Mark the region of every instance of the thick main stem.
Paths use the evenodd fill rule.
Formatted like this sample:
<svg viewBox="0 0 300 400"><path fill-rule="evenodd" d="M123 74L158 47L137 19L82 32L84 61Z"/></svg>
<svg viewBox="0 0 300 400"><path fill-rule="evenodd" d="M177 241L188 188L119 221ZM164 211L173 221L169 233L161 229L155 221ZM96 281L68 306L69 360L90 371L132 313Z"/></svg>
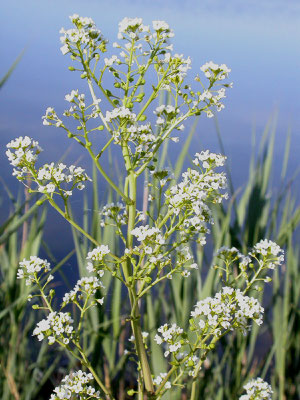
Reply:
<svg viewBox="0 0 300 400"><path fill-rule="evenodd" d="M197 386L197 382L195 381L193 381L192 386L191 395L190 399L192 400L196 400L196 394Z"/></svg>
<svg viewBox="0 0 300 400"><path fill-rule="evenodd" d="M132 311L131 322L133 332L135 339L135 343L138 356L140 362L146 391L150 394L154 394L154 388L152 380L150 368L143 340L141 327L139 310L137 302L136 290L133 282L129 288L129 294ZM126 183L126 190L129 189L129 193L125 193L130 200L130 204L127 205L128 209L128 218L127 241L127 248L132 248L133 242L133 236L131 232L134 228L136 215L136 178L135 173L131 167L130 158L127 145L125 143L122 150L127 171L128 186ZM126 261L122 264L124 276L127 283L130 283L130 278L132 274L132 268L129 256Z"/></svg>

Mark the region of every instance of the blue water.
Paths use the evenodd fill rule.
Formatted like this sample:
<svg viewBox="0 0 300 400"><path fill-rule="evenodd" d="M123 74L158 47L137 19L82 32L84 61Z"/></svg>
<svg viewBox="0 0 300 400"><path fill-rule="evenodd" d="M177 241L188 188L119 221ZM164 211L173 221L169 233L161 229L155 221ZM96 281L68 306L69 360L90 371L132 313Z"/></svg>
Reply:
<svg viewBox="0 0 300 400"><path fill-rule="evenodd" d="M76 13L85 16L91 16L107 38L112 42L116 40L117 24L124 16L143 17L146 24L156 19L166 20L175 31L174 50L192 58L193 64L192 73L197 74L201 65L210 60L220 63L226 63L232 70L231 76L234 86L228 93L225 110L218 114L219 123L225 147L233 173L235 187L241 186L247 178L250 155L251 136L254 126L259 139L265 125L272 115L278 114L275 154L275 168L274 185L278 180L287 132L291 128L292 144L288 170L290 176L297 168L300 149L300 105L298 92L300 85L300 60L299 49L300 27L300 3L295 0L251 0L226 2L222 0L188 1L170 0L158 1L116 0L112 1L46 0L30 0L24 1L12 0L8 2L1 1L0 30L0 52L1 56L0 77L4 75L19 53L25 49L23 58L6 85L0 90L0 162L1 174L13 192L17 193L19 186L11 176L11 169L4 154L5 144L16 136L29 135L39 140L43 148L47 149L42 157L43 162L57 161L70 144L62 131L41 125L41 117L48 106L54 106L58 112L62 112L65 106L64 96L72 90L82 86L78 75L67 70L69 59L60 52L59 29L71 27L67 16ZM196 151L206 148L218 151L218 143L213 120L201 117L192 148ZM66 230L59 217L51 212L51 219L48 223L47 237L58 253L71 246L71 237L62 241L60 235L56 234L58 227L64 238ZM80 155L80 149L74 144L67 159L75 162ZM80 164L86 165L88 160L84 155ZM176 144L172 153L176 159ZM105 196L105 186L99 192ZM1 188L2 198L7 199ZM4 211L7 207L7 203L2 205Z"/></svg>

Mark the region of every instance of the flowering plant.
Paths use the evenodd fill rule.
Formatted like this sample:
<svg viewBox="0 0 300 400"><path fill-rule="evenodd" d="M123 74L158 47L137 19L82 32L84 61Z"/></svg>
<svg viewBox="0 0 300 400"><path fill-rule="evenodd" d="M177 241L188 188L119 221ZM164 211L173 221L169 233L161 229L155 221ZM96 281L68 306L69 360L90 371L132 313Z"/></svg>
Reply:
<svg viewBox="0 0 300 400"><path fill-rule="evenodd" d="M47 201L76 229L89 240L92 248L86 256L86 269L90 275L79 280L73 289L64 295L60 308L54 308L55 290L49 286L53 278L48 261L33 256L21 262L17 278L26 279L26 285L36 285L39 291L30 295L29 300L43 299L40 305L35 302L33 307L45 310L48 316L38 323L32 334L40 340L48 339L49 346L57 343L76 358L88 372L71 372L54 391L50 399L91 399L98 398L115 399L114 394L94 369L82 345L82 328L87 309L103 305L103 274L110 274L121 282L127 290L131 308L129 319L132 330L131 338L137 363L137 385L127 393L138 398L160 399L169 390L178 385L190 391L190 399L196 400L198 375L209 353L223 336L234 330L247 334L253 323L262 325L264 309L253 295L257 291L261 280L269 281L268 270L273 269L283 261L283 252L273 241L261 240L245 257L235 248L221 248L217 254L221 264L216 266L225 284L215 296L199 300L192 309L187 332L175 323L158 326L155 342L162 347L171 368L153 377L147 354L147 332L142 331L143 320L139 311L143 297L164 280L172 279L175 274L187 279L198 266L194 261L191 249L192 241L203 247L213 219L211 205L220 203L226 197L226 174L217 170L225 164L226 157L206 151L196 153L192 167L182 174L181 179L177 184L167 170L156 170L156 163L160 148L166 140L179 141L174 133L184 130L184 121L193 116L203 114L210 118L224 107L225 90L232 85L226 82L230 70L227 66L208 62L201 67L207 83L203 83L200 76L195 76L196 88L186 83L187 73L191 68L191 59L179 54L173 54L173 47L168 41L175 35L165 21L153 21L152 29L139 18L124 18L119 24L118 42L112 43L120 54L104 57L108 43L91 18L85 18L74 15L69 18L75 27L61 30L62 53L71 57L76 66L68 67L72 71L79 71L89 87L89 97L75 89L64 97L70 107L60 117L52 107L47 108L42 124L61 128L89 154L93 163L116 194L118 202L105 205L99 212L99 224L103 227L111 224L122 245L122 250L115 254L109 246L99 242L74 221L69 209L69 201L74 189L82 190L91 179L81 167L52 163L37 167L37 158L42 150L37 142L27 136L17 138L8 144L7 156L14 169L12 174L25 184L31 180L30 191L43 194L39 203ZM159 185L159 210L156 215L137 210L137 183L147 168ZM117 185L105 170L101 162L102 154L113 144L120 146L126 175L122 186ZM257 380L246 385L247 394L240 398L259 399L269 398L271 390L267 384ZM154 107L155 100L161 91L168 92L171 103ZM104 130L108 136L106 144L99 150L94 137ZM113 89L107 89L104 82L108 73L113 80ZM147 84L155 73L157 79L156 84L152 84L149 97ZM75 119L76 131L70 129L68 119ZM78 309L79 318L75 318L67 309ZM147 113L152 110L155 116L154 125ZM94 378L98 386L97 390L89 385Z"/></svg>

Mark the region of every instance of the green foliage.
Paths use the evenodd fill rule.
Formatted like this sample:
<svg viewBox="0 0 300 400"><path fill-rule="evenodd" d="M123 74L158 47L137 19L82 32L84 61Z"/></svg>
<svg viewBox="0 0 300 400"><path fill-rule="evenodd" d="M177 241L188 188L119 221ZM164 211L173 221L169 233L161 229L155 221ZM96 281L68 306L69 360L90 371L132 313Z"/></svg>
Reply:
<svg viewBox="0 0 300 400"><path fill-rule="evenodd" d="M277 399L299 395L298 374L289 379L287 369L299 367L298 333L289 335L289 330L298 326L299 282L297 270L298 250L293 243L295 230L299 224L300 213L285 181L289 148L287 144L281 175L281 190L278 195L272 193L271 178L275 133L266 128L261 141L258 157L252 157L247 185L236 192L231 181L232 199L227 206L220 206L226 181L225 174L213 170L224 165L225 156L207 152L197 153L193 162L197 169L189 169L183 174L181 184L177 182L195 130L194 124L171 175L164 168L171 165L168 155L168 142L175 129L182 130L184 119L202 114L212 117L215 109L225 108L221 101L229 84L220 83L230 71L225 64L206 63L201 68L209 82L206 90L197 76L202 88L196 92L183 82L192 61L176 54L166 53L170 48L167 39L174 35L165 21L153 21L153 32L138 19L125 18L119 25L119 39L129 42L120 54L124 62L116 56L102 60L100 54L106 52L107 42L90 18L82 18L75 14L70 18L77 30L63 30L61 52L82 63L81 78L86 79L93 102L86 107L85 95L73 90L65 99L73 104L62 116L74 118L79 124L74 134L52 108L48 108L42 123L62 128L87 151L93 164L92 219L85 211L80 222L76 223L69 199L74 189L82 190L90 179L81 167L50 163L38 168L36 162L41 149L36 141L26 136L11 141L6 152L18 180L31 183L28 193L39 193L40 199L30 208L30 198L26 198L25 213L19 216L24 207L14 200L15 211L1 227L1 278L3 310L0 315L1 340L10 344L3 349L1 382L5 400L12 395L15 399L38 397L60 359L60 353L46 352L44 343L37 354L31 351L30 340L26 334L34 327L35 318L27 315L26 297L40 299L32 308L47 311L47 317L38 323L33 333L40 340L47 338L50 346L56 342L65 349L70 359L69 369L81 367L89 372L70 373L62 383L62 391L83 379L95 380L107 399L124 399L126 394L149 399L214 398L231 399L240 396L244 383L258 375L271 377ZM32 256L40 252L46 208L38 209L45 200L67 221L71 224L80 277L74 289L65 295L59 311L55 311L54 289L48 261ZM124 176L117 182L103 169L101 155L113 143L121 146ZM156 133L150 125L137 124L146 119L146 111L162 90L170 91L168 102L156 108ZM97 173L109 183L108 200L121 200L125 202L103 207L100 222ZM268 301L271 291L266 285L272 280L265 272L283 261L282 250L275 242L258 242L266 237L271 238L287 251L284 278L281 271L276 269L272 301ZM145 74L151 66L157 74L158 82L145 102ZM95 131L104 127L110 138L100 151L90 138ZM248 319L261 325L263 309L259 304L267 301L267 322L261 332L254 326L249 335L243 336L249 328ZM143 213L137 210L137 183L140 176L144 177ZM93 86L100 90L113 109L104 115ZM103 75L109 71L113 76L118 95L104 88ZM85 268L102 277L107 291L104 303L101 298L103 286L97 276L85 277ZM142 53L149 58L146 64L140 62L141 40L152 50ZM214 251L224 245L238 248L225 251L223 263ZM210 209L215 217L209 246L204 249L212 220ZM96 128L86 123L95 117L102 123ZM58 269L74 252L70 252L54 269ZM164 342L167 346L164 355L157 345ZM185 279L198 264L200 271ZM91 386L82 388L82 394L90 394ZM86 196L82 205L87 211L89 202ZM18 241L20 227L23 231L21 246ZM60 311L66 307L72 308L72 313ZM100 393L94 391L90 398L99 397ZM255 298L245 296L248 291L255 294ZM264 342L264 351L259 351L259 344ZM16 274L27 282L16 281ZM95 71L100 59L103 67ZM193 263L192 252L199 263ZM43 372L37 384L40 367ZM180 348L188 351L179 355Z"/></svg>

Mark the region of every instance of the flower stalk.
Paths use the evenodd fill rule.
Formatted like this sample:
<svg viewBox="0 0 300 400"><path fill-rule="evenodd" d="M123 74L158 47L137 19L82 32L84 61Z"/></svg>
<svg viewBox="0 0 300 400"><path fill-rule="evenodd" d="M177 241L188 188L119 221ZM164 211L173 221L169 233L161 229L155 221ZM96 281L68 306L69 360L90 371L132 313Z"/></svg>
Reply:
<svg viewBox="0 0 300 400"><path fill-rule="evenodd" d="M159 168L157 160L162 144L168 140L179 141L174 133L184 130L183 122L195 115L205 114L209 118L224 108L225 90L232 85L224 82L231 70L224 64L206 63L200 69L208 80L206 86L197 75L195 81L200 83L196 89L185 83L186 74L191 68L191 58L174 53L169 41L174 35L165 21L153 21L152 30L138 18L125 18L120 22L118 37L124 44L114 43L113 47L121 50L119 54L106 58L107 43L91 18L74 15L70 17L75 28L61 31L62 52L81 64L80 68L68 67L72 71L80 71L82 79L86 80L92 102L88 105L86 95L74 89L64 97L70 105L61 118L51 106L43 117L43 124L61 128L84 149L119 201L105 205L99 212L99 227L111 226L121 247L114 253L109 244L101 243L76 223L70 210L69 200L75 190L83 190L90 180L84 169L77 166L52 163L37 167L37 159L42 150L37 142L26 136L8 142L6 155L14 168L13 174L26 185L30 182L30 191L41 194L40 203L46 200L74 228L89 240L91 247L86 256L86 269L90 275L79 279L73 289L64 295L62 303L56 311L52 303L56 290L47 286L54 277L49 275L50 263L35 256L21 262L17 278L26 280L26 285L35 284L41 293L28 296L29 301L42 299L42 305L33 304L33 308L44 310L48 315L38 323L32 334L40 340L47 339L49 345L57 344L71 353L89 372L79 370L66 376L51 396L51 400L65 399L65 395L99 400L102 393L107 400L114 400L114 393L104 385L85 352L85 340L83 336L86 316L91 308L109 304L100 295L105 288L100 279L105 273L120 281L126 288L130 302L130 319L132 335L128 340L134 343L134 353L136 385L127 392L138 399L158 400L175 387L190 389L190 400L196 400L199 373L207 356L223 336L234 330L247 334L253 323L262 324L264 310L257 299L246 294L260 289L259 284L272 280L266 273L283 263L283 251L273 242L266 240L259 242L245 257L235 248L222 247L215 255L224 266L216 265L224 285L214 296L198 301L191 311L186 332L175 323L160 325L154 338L156 345L161 346L169 368L154 378L148 359L148 332L144 332L140 309L144 296L163 281L167 282L177 276L188 278L198 266L193 257L192 242L204 247L213 219L212 206L226 199L226 175L217 169L224 166L227 157L206 151L196 153L191 165L176 183L169 170ZM122 186L116 185L98 159L112 144L120 147L124 164L125 179ZM138 210L137 180L144 173L147 177L147 198L143 199L144 203L153 201L152 206ZM247 393L270 394L271 390L265 382L256 380L245 386ZM161 104L154 109L155 124L147 114L161 90L169 93L170 104ZM156 84L149 85L150 93L144 102L147 81L152 73L156 74ZM109 136L100 150L93 135L103 135ZM109 109L105 110L93 87L102 93ZM113 88L106 88L105 81L106 74L111 74ZM73 132L68 126L67 118L72 118L78 126ZM73 319L70 312L63 311L71 305L79 317ZM88 384L94 379L99 387L99 392ZM63 203L64 209L60 207L57 198Z"/></svg>

